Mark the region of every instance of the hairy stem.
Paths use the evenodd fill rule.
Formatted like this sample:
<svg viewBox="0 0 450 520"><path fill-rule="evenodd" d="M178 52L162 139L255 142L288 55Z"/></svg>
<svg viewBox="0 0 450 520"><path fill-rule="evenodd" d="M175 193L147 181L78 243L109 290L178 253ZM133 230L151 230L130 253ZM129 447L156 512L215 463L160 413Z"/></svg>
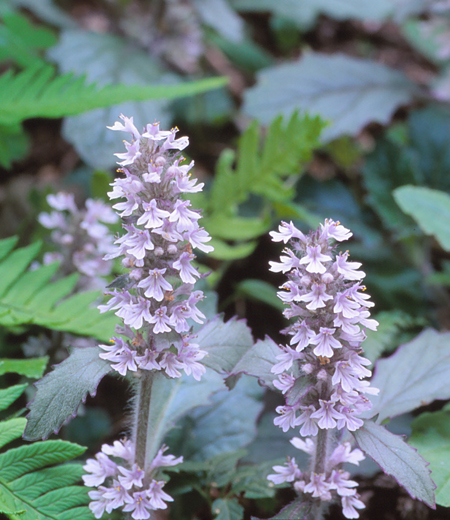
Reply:
<svg viewBox="0 0 450 520"><path fill-rule="evenodd" d="M328 429L319 429L317 436L316 443L316 447L314 464L314 468L313 470L316 474L325 473L325 469L327 457L328 443Z"/></svg>
<svg viewBox="0 0 450 520"><path fill-rule="evenodd" d="M139 386L137 398L135 430L135 461L141 469L145 469L147 461L146 453L147 451L147 444L149 420L149 410L151 398L153 378L153 372L145 370L142 373Z"/></svg>

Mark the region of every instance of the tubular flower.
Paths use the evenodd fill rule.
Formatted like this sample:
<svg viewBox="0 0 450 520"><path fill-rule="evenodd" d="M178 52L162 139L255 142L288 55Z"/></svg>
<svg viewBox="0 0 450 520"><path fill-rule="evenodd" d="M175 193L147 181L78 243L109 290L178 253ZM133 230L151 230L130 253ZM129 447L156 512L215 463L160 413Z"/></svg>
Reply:
<svg viewBox="0 0 450 520"><path fill-rule="evenodd" d="M343 462L358 464L364 457L359 449L352 450L348 443L338 443L333 439L342 438L342 434L328 435L327 430L356 430L364 424L358 416L372 406L364 394L379 392L362 379L372 375L366 367L370 362L362 356L361 344L365 338L365 327L376 330L378 323L370 318L369 308L373 306L361 282L366 273L358 270L362 264L348 261L349 252L336 254L334 243L348 240L353 234L338 222L328 219L317 230L306 236L292 224L282 223L278 232L270 233L274 241L289 244L292 248L285 248L280 263L271 262L271 271L287 273L288 281L281 286L279 297L288 306L283 313L288 318L297 318L296 322L282 332L291 337L289 346L282 345L272 372L279 376L273 385L287 395L286 406L277 407L278 416L273 422L285 431L300 426L300 434L305 440L295 437L292 445L310 454L312 464L309 471L292 470L292 460L285 466L274 466L276 473L267 477L275 483L292 482L295 489L311 499L326 501L341 499L344 516L356 519L359 515L356 510L364 507L356 491L357 483L349 479L350 474L342 469ZM289 391L300 378L307 381L300 384L304 391L295 393L293 399Z"/></svg>

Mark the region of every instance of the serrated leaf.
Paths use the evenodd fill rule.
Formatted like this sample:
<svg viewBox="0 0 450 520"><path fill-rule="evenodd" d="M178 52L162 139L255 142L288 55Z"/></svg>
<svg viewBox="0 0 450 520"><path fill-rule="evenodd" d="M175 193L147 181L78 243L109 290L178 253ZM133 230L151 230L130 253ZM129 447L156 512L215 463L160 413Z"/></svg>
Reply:
<svg viewBox="0 0 450 520"><path fill-rule="evenodd" d="M267 520L313 520L313 516L311 513L311 503L303 501L299 497L290 504L282 509L279 513ZM263 520L256 517L251 517L251 520Z"/></svg>
<svg viewBox="0 0 450 520"><path fill-rule="evenodd" d="M196 341L199 345L200 349L208 352L208 356L203 359L203 363L207 366L218 372L230 374L233 370L233 368L238 362L253 345L253 339L250 330L244 321L233 318L227 322L223 322L223 315L219 315L210 320L196 332Z"/></svg>
<svg viewBox="0 0 450 520"><path fill-rule="evenodd" d="M36 379L40 378L44 372L49 358L46 356L38 358L26 359L0 359L0 375L7 373L14 373Z"/></svg>
<svg viewBox="0 0 450 520"><path fill-rule="evenodd" d="M377 362L374 375L371 381L371 386L380 389L379 395L371 396L372 408L364 416L373 417L378 414L377 422L381 423L384 419L405 413L430 403L436 399L450 399L450 387L448 383L450 376L450 333L439 333L429 328L420 334L414 340L399 347L395 353L388 358L382 359Z"/></svg>
<svg viewBox="0 0 450 520"><path fill-rule="evenodd" d="M216 515L214 520L243 520L244 509L239 503L236 498L226 499L228 498L223 499L219 498L213 502L211 507L212 513Z"/></svg>
<svg viewBox="0 0 450 520"><path fill-rule="evenodd" d="M435 491L437 504L446 507L450 507L450 415L448 410L431 413L427 412L422 414L413 421L411 425L412 429L412 434L408 441L430 464L429 468L432 472L432 477L437 487Z"/></svg>
<svg viewBox="0 0 450 520"><path fill-rule="evenodd" d="M278 377L271 372L271 368L278 362L276 356L280 354L280 348L274 341L267 337L265 340L258 340L251 348L247 350L241 358L234 366L229 375L235 375L241 373L257 377L261 384L275 390L272 381Z"/></svg>
<svg viewBox="0 0 450 520"><path fill-rule="evenodd" d="M34 440L48 437L52 432L56 433L68 418L75 415L80 404L85 401L88 393L94 397L98 385L102 378L112 370L109 362L99 358L99 354L103 352L99 347L75 348L68 358L58 365L40 381L36 383L37 391L33 401L29 404L30 412L27 417L28 421L24 436L28 440Z"/></svg>
<svg viewBox="0 0 450 520"><path fill-rule="evenodd" d="M434 492L435 486L430 476L430 471L427 467L428 463L418 454L416 450L403 441L401 437L393 434L382 426L366 420L363 426L352 433L359 447L379 465L385 473L394 477L400 485L404 487L412 497L420 500L431 507L435 507L435 501Z"/></svg>
<svg viewBox="0 0 450 520"><path fill-rule="evenodd" d="M450 195L444 192L420 186L404 186L394 191L394 197L401 209L415 220L425 234L434 236L446 252L450 251L450 231L448 227L448 223L450 218Z"/></svg>
<svg viewBox="0 0 450 520"><path fill-rule="evenodd" d="M318 53L310 53L295 63L279 65L259 72L257 84L246 91L243 110L247 114L266 124L280 114L289 116L296 110L304 110L331 122L321 135L325 143L342 135L356 135L370 122L376 121L384 124L388 123L394 111L401 105L409 102L416 91L415 85L399 72L373 61L336 54L331 56Z"/></svg>

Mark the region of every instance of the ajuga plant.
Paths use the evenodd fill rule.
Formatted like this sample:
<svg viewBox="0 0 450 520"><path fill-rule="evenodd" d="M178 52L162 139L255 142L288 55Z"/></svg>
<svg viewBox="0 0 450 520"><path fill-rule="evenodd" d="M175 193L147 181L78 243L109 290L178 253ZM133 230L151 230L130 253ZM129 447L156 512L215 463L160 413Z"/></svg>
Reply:
<svg viewBox="0 0 450 520"><path fill-rule="evenodd" d="M189 176L192 164L182 164L184 159L179 153L189 144L186 137L175 139L177 129L162 131L157 123L148 125L142 134L134 127L133 119L122 116L123 124L117 121L111 130L129 132L132 137L131 143L125 142L127 152L117 154L123 177L116 178L109 196L113 199L124 199L113 206L122 218L125 234L115 241L116 249L105 257L106 260L121 256L123 265L128 271L108 293L110 297L108 304L99 306L101 313L113 309L124 322L117 330L119 334L111 339L110 345L101 345L101 358L108 361L113 369L123 376L130 373L135 375L136 395L134 403L134 422L131 438L103 446L101 452L86 462L84 480L87 485L98 489L89 493L92 500L90 507L96 518L101 518L102 514L120 508L136 520L150 518L152 510L165 509L172 498L163 490L164 480L160 478L161 468L178 464L183 459L164 454L167 449L162 445L157 453L150 453L147 442L152 426L149 420L154 372L161 371L171 378L178 378L184 372L199 381L206 368L199 362L207 353L199 349L190 333L189 319L199 322L205 317L196 306L203 298L202 291L194 290L194 284L201 275L192 263L195 258L193 247L207 253L213 249L207 243L211 238L198 223L200 212L190 209L190 201L181 197L185 194L199 191L204 187Z"/></svg>
<svg viewBox="0 0 450 520"><path fill-rule="evenodd" d="M118 216L110 207L101 200L87 199L84 208L80 209L76 205L73 194L62 192L47 195L47 202L52 209L51 213L43 212L38 216L39 223L46 228L52 230L50 238L57 250L45 253L43 260L44 266L56 261L60 262L59 272L63 274L70 274L76 272L80 274L76 290L103 288L106 283L104 277L111 274L112 268L112 261L104 261L103 256L111 252L113 247L113 237L109 229L105 224L115 224L118 220Z"/></svg>
<svg viewBox="0 0 450 520"><path fill-rule="evenodd" d="M360 446L386 469L386 458L395 454L386 449L390 443L384 437L384 454L379 446L384 430L375 431L361 418L373 407L366 395L379 393L364 379L372 374L366 367L371 364L363 355L362 344L365 338L364 328L375 330L378 324L370 316L369 308L373 306L361 282L366 274L359 270L361 263L349 261L349 252L335 252L335 243L348 240L353 234L338 222L328 219L318 229L306 236L291 223L282 222L278 232L271 232L273 241L288 243L280 262L271 262L271 271L287 273L288 281L281 286L278 296L287 306L283 314L289 319L294 318L295 322L282 332L290 336L289 345L283 345L271 372L279 377L272 384L286 396L286 404L275 409L279 415L273 422L285 431L299 427L300 437L294 437L290 443L310 456L309 467L300 469L293 457L283 466L274 466L275 473L267 477L276 484L290 482L300 495L299 506L305 518L319 520L324 516L331 502L340 500L345 518L359 518L358 510L365 507L357 492L357 483L343 467L345 463L358 464L365 457L360 449L352 449L349 432L353 433ZM426 471L421 475L423 487L429 490L420 497L433 506L434 499L430 500L429 491L434 487ZM416 459L408 458L409 472L419 471L415 466L425 469L425 464L416 453ZM402 484L408 476L397 469L392 472ZM396 457L403 450L413 452L411 447L395 445Z"/></svg>

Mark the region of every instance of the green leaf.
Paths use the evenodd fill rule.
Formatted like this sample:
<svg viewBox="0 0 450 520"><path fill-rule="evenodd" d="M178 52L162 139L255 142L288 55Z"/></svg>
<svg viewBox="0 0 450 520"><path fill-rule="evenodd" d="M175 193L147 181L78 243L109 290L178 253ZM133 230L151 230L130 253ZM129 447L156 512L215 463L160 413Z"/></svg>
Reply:
<svg viewBox="0 0 450 520"><path fill-rule="evenodd" d="M372 316L377 320L379 324L377 331L373 331L366 329L366 338L362 346L364 350L364 356L373 363L384 353L394 351L398 346L397 340L401 331L417 324L417 321L407 314L401 311L384 311Z"/></svg>
<svg viewBox="0 0 450 520"><path fill-rule="evenodd" d="M226 454L246 446L254 439L257 433L256 423L264 405L262 401L264 390L260 387L255 379L243 376L232 390L224 389L211 396L211 403L194 409L182 424L181 430L174 430L175 436L180 433L176 451L183 455L185 459L195 461L206 460L222 454ZM219 487L226 484L228 480L224 484L217 483Z"/></svg>
<svg viewBox="0 0 450 520"><path fill-rule="evenodd" d="M15 75L11 70L0 76L0 87L2 91L2 97L0 101L0 125L11 125L16 124L26 119L38 117L57 118L65 116L78 114L101 107L108 107L128 100L169 99L192 95L223 86L226 81L222 78L212 78L186 84L153 86L139 85L111 85L100 88L91 83L87 85L84 77L75 77L70 73L54 77L54 69L50 65L42 68L29 68ZM114 124L112 118L107 124Z"/></svg>
<svg viewBox="0 0 450 520"><path fill-rule="evenodd" d="M37 64L41 66L44 62L36 50L44 49L55 44L57 40L55 35L48 29L30 24L27 18L18 12L6 9L0 16L1 21L0 26L0 61L12 60L22 67L32 66Z"/></svg>
<svg viewBox="0 0 450 520"><path fill-rule="evenodd" d="M196 332L196 343L199 344L200 349L208 352L208 356L203 359L203 363L207 366L220 373L231 373L238 362L253 345L253 339L250 330L244 320L238 320L234 318L225 323L221 314L209 321Z"/></svg>
<svg viewBox="0 0 450 520"><path fill-rule="evenodd" d="M208 245L214 246L214 251L210 252L209 255L210 257L226 261L236 260L248 257L255 249L257 245L257 241L246 242L238 244L230 245L223 241L219 239L213 237Z"/></svg>
<svg viewBox="0 0 450 520"><path fill-rule="evenodd" d="M0 240L0 258L4 252L0 267L0 325L7 326L16 326L24 324L33 324L82 335L92 336L106 341L113 335L117 318L110 313L102 315L92 306L99 296L98 292L87 292L68 297L77 280L77 275L73 275L54 282L49 281L59 265L53 264L30 271L25 271L35 257L41 245L37 242L25 248L17 249L7 256L8 252L13 244L12 239Z"/></svg>
<svg viewBox="0 0 450 520"><path fill-rule="evenodd" d="M14 161L22 159L28 150L29 144L29 138L20 125L0 125L0 165L7 169L9 168Z"/></svg>
<svg viewBox="0 0 450 520"><path fill-rule="evenodd" d="M57 467L45 467L65 462L81 455L85 449L77 445L62 441L47 441L12 449L0 455L0 509L11 515L17 514L21 520L89 520L94 517L87 506L89 500L87 487L71 485L79 481L82 471L81 465L70 464ZM13 519L17 516L9 516Z"/></svg>
<svg viewBox="0 0 450 520"><path fill-rule="evenodd" d="M149 420L147 450L147 462L152 460L160 448L165 436L175 425L178 420L193 409L211 402L211 395L224 388L223 378L214 371L208 369L199 382L195 381L192 377L184 376L180 378L170 379L160 372L154 372L151 392L152 396L149 409Z"/></svg>
<svg viewBox="0 0 450 520"><path fill-rule="evenodd" d="M47 437L53 432L57 432L68 417L74 417L80 404L85 401L88 393L94 397L98 385L102 378L112 370L109 362L98 357L102 351L99 347L75 348L68 358L58 365L40 381L36 383L37 391L33 401L29 404L30 411L24 436L25 440L34 440Z"/></svg>
<svg viewBox="0 0 450 520"><path fill-rule="evenodd" d="M101 86L121 84L122 91L147 92L147 96L119 97L98 107L108 107L65 120L63 126L63 135L67 141L73 144L84 161L94 168L104 168L114 167L116 159L113 154L123 149L121 132L113 132L105 127L111 126L121 113L133 115L136 126L140 129L150 122L159 121L162 127L167 126L171 120L168 100L198 93L222 86L227 82L223 78L200 80L191 84L181 84L180 78L161 69L157 61L151 57L149 53L131 46L130 41L108 34L103 34L80 30L62 31L59 44L52 48L49 54L58 64L62 72L67 73L72 72L79 76L86 75L89 82L93 82ZM148 100L143 103L123 103L127 101L143 101ZM84 113L97 107L90 107L83 111Z"/></svg>
<svg viewBox="0 0 450 520"><path fill-rule="evenodd" d="M430 472L427 468L427 462L418 454L416 450L404 442L401 437L393 434L383 427L370 421L366 421L362 427L352 433L359 447L379 465L385 473L394 477L399 484L403 486L412 497L422 501L430 507L435 507L435 501L434 492L435 486L430 476Z"/></svg>
<svg viewBox="0 0 450 520"><path fill-rule="evenodd" d="M390 0L380 0L376 2L369 0L278 0L274 2L271 0L232 0L232 4L237 9L246 12L266 12L295 21L301 29L311 28L320 14L339 20L354 19L364 21L371 20L380 22L386 19L394 9Z"/></svg>
<svg viewBox="0 0 450 520"><path fill-rule="evenodd" d="M18 438L22 436L26 423L26 418L15 418L9 420L0 422L0 448L13 440Z"/></svg>
<svg viewBox="0 0 450 520"><path fill-rule="evenodd" d="M203 23L214 29L226 39L234 42L238 42L242 40L244 35L244 21L228 4L225 0L193 0L193 3L197 10L199 16Z"/></svg>
<svg viewBox="0 0 450 520"><path fill-rule="evenodd" d="M285 309L283 302L278 297L276 288L267 282L260 280L249 278L237 284L236 289L236 294L246 296L257 301L259 301L269 305L281 312Z"/></svg>
<svg viewBox="0 0 450 520"><path fill-rule="evenodd" d="M232 484L231 493L238 495L244 493L245 498L254 499L275 497L276 489L273 484L273 483L267 480L267 476L273 472L273 462L256 465L245 465L238 467L233 476L231 483Z"/></svg>
<svg viewBox="0 0 450 520"><path fill-rule="evenodd" d="M447 410L431 413L427 412L422 414L411 423L412 430L412 434L408 442L430 463L429 468L432 472L432 477L437 487L435 491L437 504L446 507L450 507L450 414Z"/></svg>
<svg viewBox="0 0 450 520"><path fill-rule="evenodd" d="M244 373L258 378L259 382L263 385L275 390L272 382L278 377L272 373L271 369L277 362L276 356L280 354L280 348L275 342L268 337L264 340L259 340L249 349L245 351L240 359L239 358L230 371L230 375L235 375L240 373Z"/></svg>
<svg viewBox="0 0 450 520"><path fill-rule="evenodd" d="M212 218L205 218L203 224L209 233L216 238L219 238L225 240L232 240L241 241L254 239L266 233L271 228L271 220L269 216L265 218L248 218L240 217L228 218L224 215L219 214Z"/></svg>
<svg viewBox="0 0 450 520"><path fill-rule="evenodd" d="M204 208L205 218L205 226L213 238L211 243L216 249L211 255L215 258L229 260L246 257L254 250L256 243L242 243L231 246L218 239L239 240L253 239L265 233L271 226L270 209L278 205L286 207L295 196L294 183L303 172L304 165L312 158L312 151L319 146L319 136L324 124L317 118L301 117L295 112L290 119L283 121L283 117L277 117L266 131L263 139L262 130L255 122L243 133L239 141L237 154L230 150L225 150L219 158L214 179L209 192L202 200L200 205ZM260 203L251 216L243 216L240 206L246 202L252 194ZM296 208L288 208L292 212L296 212Z"/></svg>
<svg viewBox="0 0 450 520"><path fill-rule="evenodd" d="M215 516L215 520L243 520L244 509L239 503L236 498L225 499L219 498L214 501L212 505L212 512Z"/></svg>
<svg viewBox="0 0 450 520"><path fill-rule="evenodd" d="M0 375L7 373L16 373L31 378L40 378L44 372L48 362L49 358L45 355L44 357L27 359L0 359Z"/></svg>
<svg viewBox="0 0 450 520"><path fill-rule="evenodd" d="M430 189L425 187L413 186L404 186L394 191L394 197L401 209L415 220L425 234L434 236L446 252L450 251L450 231L448 225L450 218L450 195L441 191Z"/></svg>
<svg viewBox="0 0 450 520"><path fill-rule="evenodd" d="M403 147L386 140L380 140L377 144L376 148L367 158L363 169L364 183L369 193L368 200L373 209L381 218L386 228L399 231L411 226L412 222L399 208L394 198L393 193L395 189L406 184L415 184L419 182L420 175L410 155L406 153Z"/></svg>
<svg viewBox="0 0 450 520"><path fill-rule="evenodd" d="M371 396L372 408L365 416L372 417L378 414L377 422L381 423L385 419L405 413L430 403L436 399L450 399L450 387L448 383L450 376L450 353L449 349L450 333L439 333L429 328L420 334L414 340L399 347L395 353L388 358L382 359L377 362L375 372L370 385L381 390L377 396Z"/></svg>
<svg viewBox="0 0 450 520"><path fill-rule="evenodd" d="M408 128L411 146L410 147L410 153L415 158L417 167L421 175L420 183L405 182L402 184L424 184L430 188L443 190L447 192L450 190L450 177L448 174L450 167L450 111L445 105L431 105L426 108L413 111L410 115L408 121Z"/></svg>
<svg viewBox="0 0 450 520"><path fill-rule="evenodd" d="M401 105L409 102L417 90L416 86L401 73L377 62L337 54L327 55L311 52L295 63L278 65L259 72L257 84L246 91L243 110L248 115L266 124L279 114L289 116L296 110L306 110L311 114L317 114L323 119L332 122L322 134L322 139L326 142L345 134L356 135L370 122L388 123L394 111Z"/></svg>
<svg viewBox="0 0 450 520"><path fill-rule="evenodd" d="M301 498L298 498L284 508L277 514L268 520L313 520L313 516L311 513L311 503L303 501ZM251 517L251 520L263 520L255 517Z"/></svg>
<svg viewBox="0 0 450 520"><path fill-rule="evenodd" d="M9 387L5 389L0 389L0 411L4 410L18 398L24 392L28 385L26 384L20 384L22 385L17 385Z"/></svg>

